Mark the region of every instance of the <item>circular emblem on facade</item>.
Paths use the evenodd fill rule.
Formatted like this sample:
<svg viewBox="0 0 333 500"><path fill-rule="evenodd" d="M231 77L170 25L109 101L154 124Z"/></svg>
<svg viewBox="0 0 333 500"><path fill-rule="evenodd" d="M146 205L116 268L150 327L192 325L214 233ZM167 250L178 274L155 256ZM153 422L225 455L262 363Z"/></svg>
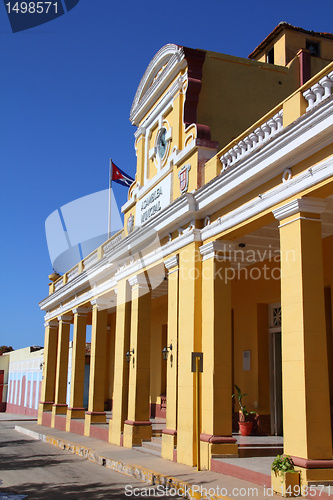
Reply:
<svg viewBox="0 0 333 500"><path fill-rule="evenodd" d="M132 214L130 214L127 221L127 229L128 233L131 233L133 231L134 225L134 215Z"/></svg>

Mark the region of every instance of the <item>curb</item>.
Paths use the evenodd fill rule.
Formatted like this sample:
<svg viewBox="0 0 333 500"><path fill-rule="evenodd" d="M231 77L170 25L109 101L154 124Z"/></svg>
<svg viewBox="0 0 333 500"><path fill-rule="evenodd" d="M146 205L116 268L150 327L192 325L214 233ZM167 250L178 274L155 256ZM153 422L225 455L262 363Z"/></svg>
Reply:
<svg viewBox="0 0 333 500"><path fill-rule="evenodd" d="M153 471L144 467L136 465L126 464L120 461L104 457L98 454L92 450L84 446L69 442L52 436L39 433L19 426L15 426L15 431L25 434L34 439L46 442L58 448L72 453L89 460L99 465L120 473L137 479L152 486L156 486L160 485L169 490L169 496L181 496L190 500L232 500L231 497L205 494L201 495L202 491L197 491L195 487L189 483L161 473Z"/></svg>

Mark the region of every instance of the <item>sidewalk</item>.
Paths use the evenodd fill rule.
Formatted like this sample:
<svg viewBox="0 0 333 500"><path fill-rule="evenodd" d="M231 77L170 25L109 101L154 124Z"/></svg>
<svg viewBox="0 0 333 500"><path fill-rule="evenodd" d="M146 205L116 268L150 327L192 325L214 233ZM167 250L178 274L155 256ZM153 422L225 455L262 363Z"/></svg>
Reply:
<svg viewBox="0 0 333 500"><path fill-rule="evenodd" d="M220 460L226 473L207 471L196 471L196 468L169 461L142 451L138 448L130 449L116 446L100 440L39 425L35 422L31 422L23 420L14 427L17 431L88 459L100 465L143 481L142 491L132 496L146 496L144 490L149 488L149 485L162 485L170 489L170 497L183 492L188 499L228 499L237 500L241 498L249 499L254 498L259 500L277 498L282 498L270 491L270 476L269 471L272 457L258 457ZM316 498L327 499L332 497L328 495L328 490L322 491L318 488L316 494L304 498ZM19 420L21 415L14 415L12 420Z"/></svg>

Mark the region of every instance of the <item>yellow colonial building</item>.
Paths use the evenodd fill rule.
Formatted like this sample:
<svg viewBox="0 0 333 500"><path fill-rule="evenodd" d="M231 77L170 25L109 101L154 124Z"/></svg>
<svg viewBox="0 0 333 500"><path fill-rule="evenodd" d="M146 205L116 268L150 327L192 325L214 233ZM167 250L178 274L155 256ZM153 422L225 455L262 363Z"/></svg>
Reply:
<svg viewBox="0 0 333 500"><path fill-rule="evenodd" d="M169 44L160 49L146 69L135 96L130 114L135 133L137 164L136 176L123 209L124 228L49 286L50 294L39 305L45 313L45 363L38 423L95 436L100 425L106 422L105 410L113 407L107 435L108 442L132 448L152 438L152 416L166 418L162 439L162 457L190 465L197 465L196 445L200 439L200 468L211 469L213 457L239 454L233 429L238 430L237 406L232 398L234 383L245 393L247 410L255 412L256 433L284 435L284 452L293 456L305 482L333 479L331 412L333 397L332 287L333 283L333 35L311 32L281 22L247 59ZM92 324L89 402L85 409L83 403L86 327ZM70 405L66 405L68 350L71 323L73 331L72 375ZM196 396L195 352L202 360L199 401ZM196 421L196 403L201 417Z"/></svg>

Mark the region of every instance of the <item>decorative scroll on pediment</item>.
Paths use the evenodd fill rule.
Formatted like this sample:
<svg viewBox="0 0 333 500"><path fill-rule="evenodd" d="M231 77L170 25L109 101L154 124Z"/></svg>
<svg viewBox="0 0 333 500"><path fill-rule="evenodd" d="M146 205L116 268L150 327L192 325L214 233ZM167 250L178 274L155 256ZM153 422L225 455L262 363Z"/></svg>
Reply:
<svg viewBox="0 0 333 500"><path fill-rule="evenodd" d="M166 87L171 81L182 67L182 61L185 68L186 64L185 56L183 48L173 44L167 44L158 51L148 66L142 78L136 93L132 106L130 114L130 119L133 125L138 125L141 118L150 104L159 97Z"/></svg>

